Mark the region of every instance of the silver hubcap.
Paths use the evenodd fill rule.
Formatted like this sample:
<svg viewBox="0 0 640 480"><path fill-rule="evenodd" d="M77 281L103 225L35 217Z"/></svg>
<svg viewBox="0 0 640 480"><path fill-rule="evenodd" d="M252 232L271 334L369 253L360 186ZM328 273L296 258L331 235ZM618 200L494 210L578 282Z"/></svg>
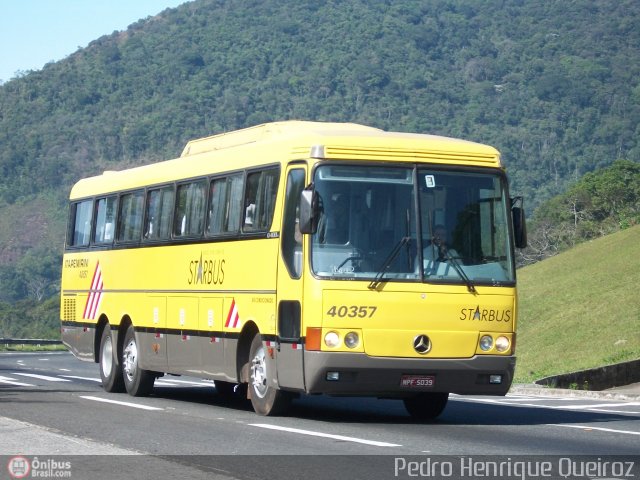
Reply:
<svg viewBox="0 0 640 480"><path fill-rule="evenodd" d="M102 350L101 355L101 367L104 378L108 378L111 374L113 366L113 346L111 337L110 336L105 339Z"/></svg>
<svg viewBox="0 0 640 480"><path fill-rule="evenodd" d="M251 380L254 392L260 398L264 398L267 392L268 386L267 386L266 363L265 351L263 346L260 346L256 352L251 362Z"/></svg>
<svg viewBox="0 0 640 480"><path fill-rule="evenodd" d="M134 339L132 339L125 348L123 352L123 370L129 382L132 382L135 376L137 368L137 347L136 343Z"/></svg>

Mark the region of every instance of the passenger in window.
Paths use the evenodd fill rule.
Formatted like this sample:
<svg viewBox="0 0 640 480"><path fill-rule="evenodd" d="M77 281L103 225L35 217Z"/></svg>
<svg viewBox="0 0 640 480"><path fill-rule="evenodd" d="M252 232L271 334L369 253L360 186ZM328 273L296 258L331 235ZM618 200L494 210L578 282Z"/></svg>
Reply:
<svg viewBox="0 0 640 480"><path fill-rule="evenodd" d="M256 206L255 203L251 203L246 206L245 212L245 216L244 225L247 226L253 226L254 222Z"/></svg>

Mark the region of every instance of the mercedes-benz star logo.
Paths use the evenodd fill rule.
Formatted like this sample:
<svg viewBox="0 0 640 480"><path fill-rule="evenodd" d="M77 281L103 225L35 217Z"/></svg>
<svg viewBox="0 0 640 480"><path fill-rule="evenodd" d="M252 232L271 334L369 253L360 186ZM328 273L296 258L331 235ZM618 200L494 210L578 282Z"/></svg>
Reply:
<svg viewBox="0 0 640 480"><path fill-rule="evenodd" d="M427 335L422 334L415 337L413 341L413 347L416 352L420 354L424 354L428 353L431 349L432 345L430 340Z"/></svg>

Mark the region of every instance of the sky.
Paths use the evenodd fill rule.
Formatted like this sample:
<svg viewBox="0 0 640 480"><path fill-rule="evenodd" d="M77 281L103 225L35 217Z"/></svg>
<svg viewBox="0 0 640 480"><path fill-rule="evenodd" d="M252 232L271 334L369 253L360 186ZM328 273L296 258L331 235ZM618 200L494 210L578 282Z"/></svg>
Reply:
<svg viewBox="0 0 640 480"><path fill-rule="evenodd" d="M154 15L164 10L187 2L187 0L0 0L0 82L5 82L16 76L17 71L39 70L47 63L60 60L102 36L125 29L131 24L142 18Z"/></svg>

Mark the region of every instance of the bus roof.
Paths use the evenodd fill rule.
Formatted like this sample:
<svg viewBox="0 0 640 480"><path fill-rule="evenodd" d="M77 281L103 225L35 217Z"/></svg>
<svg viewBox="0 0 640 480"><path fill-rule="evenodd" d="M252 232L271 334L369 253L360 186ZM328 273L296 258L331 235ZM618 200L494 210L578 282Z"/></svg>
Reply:
<svg viewBox="0 0 640 480"><path fill-rule="evenodd" d="M183 178L189 178L236 170L264 164L275 163L307 158L378 161L426 162L430 163L493 167L501 167L499 152L493 147L469 141L433 135L384 131L376 128L352 123L337 123L302 121L285 121L268 123L248 128L194 140L188 142L179 158L119 171L106 171L100 175L81 180L74 185L69 198L82 198L100 194L138 188L148 185L167 183Z"/></svg>

